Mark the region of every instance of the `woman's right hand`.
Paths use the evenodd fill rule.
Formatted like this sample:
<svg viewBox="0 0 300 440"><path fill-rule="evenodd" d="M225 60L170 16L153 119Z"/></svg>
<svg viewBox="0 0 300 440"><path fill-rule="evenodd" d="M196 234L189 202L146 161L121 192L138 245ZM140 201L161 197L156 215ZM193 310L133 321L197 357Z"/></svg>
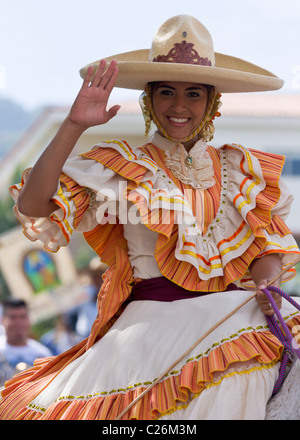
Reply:
<svg viewBox="0 0 300 440"><path fill-rule="evenodd" d="M105 70L107 64L105 60L101 60L93 78L93 74L94 69L92 65L88 69L81 88L72 106L68 117L69 121L80 129L85 130L90 127L104 124L116 115L121 106L115 105L107 111L107 106L108 100L117 80L118 72L117 62L114 59L108 66L107 70Z"/></svg>
<svg viewBox="0 0 300 440"><path fill-rule="evenodd" d="M116 82L118 73L117 62L112 61L106 71L106 61L102 60L99 65L93 78L93 67L89 67L81 88L75 100L69 113L51 142L42 154L31 171L26 182L21 191L18 201L18 208L21 213L34 217L48 217L58 206L51 200L57 189L57 183L63 167L66 161L81 135L87 128L105 123L115 116L121 106L115 105L107 111L106 108L110 94Z"/></svg>

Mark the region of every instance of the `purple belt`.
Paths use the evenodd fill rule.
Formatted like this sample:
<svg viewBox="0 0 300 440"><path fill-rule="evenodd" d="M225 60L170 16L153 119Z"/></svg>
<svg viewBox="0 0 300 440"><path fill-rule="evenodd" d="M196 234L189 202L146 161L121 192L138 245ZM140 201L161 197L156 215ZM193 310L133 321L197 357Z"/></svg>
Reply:
<svg viewBox="0 0 300 440"><path fill-rule="evenodd" d="M134 301L147 300L169 302L177 300L192 298L209 294L211 292L203 292L199 291L193 292L185 289L175 284L166 278L164 277L156 277L158 278L146 279L141 281L134 285L132 291L130 301ZM230 283L224 291L241 290L245 289L238 288L234 283Z"/></svg>

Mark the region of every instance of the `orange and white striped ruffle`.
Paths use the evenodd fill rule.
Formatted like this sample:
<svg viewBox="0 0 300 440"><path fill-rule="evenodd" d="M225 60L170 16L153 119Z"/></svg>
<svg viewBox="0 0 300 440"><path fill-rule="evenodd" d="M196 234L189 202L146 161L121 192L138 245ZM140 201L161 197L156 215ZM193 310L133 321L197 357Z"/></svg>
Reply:
<svg viewBox="0 0 300 440"><path fill-rule="evenodd" d="M65 367L78 359L101 338L107 333L121 313L123 309L123 305L130 295L133 279L132 270L129 261L127 251L120 247L116 247L115 256L115 261L105 274L103 283L97 300L98 313L97 317L92 327L89 337L79 343L67 351L59 355L52 358L40 359L36 360L33 367L26 370L10 379L5 385L5 389L2 391L3 399L0 403L0 419L8 419L15 420L18 414L23 411L30 402L39 394L41 390L48 386L57 375L63 371ZM19 392L21 387L24 392Z"/></svg>
<svg viewBox="0 0 300 440"><path fill-rule="evenodd" d="M20 388L7 392L0 406L0 419L89 420L113 420L138 396L188 347L213 323L243 300L250 292L240 292L236 291L209 295L190 300L180 301L171 304L136 302L129 305L118 321L104 337L89 350L81 353L73 362L67 362L56 378L50 366L44 365L44 374L38 374L38 367L28 383L20 378L15 378L15 388L19 380ZM158 384L125 415L122 419L155 420L179 410L183 412L190 402L212 387L218 387L224 379L238 375L248 381L252 372L272 369L281 357L282 345L269 331L265 320L255 305L249 303L242 312L237 314L225 324L219 327L204 340L188 355ZM300 320L299 314L288 304L283 306L283 315L291 329L299 326ZM185 331L179 325L178 313L185 316L187 311L191 317L190 323L182 321ZM111 363L122 364L126 367L120 369L118 375L111 375ZM221 306L205 321L200 316L209 316L208 312L216 302ZM141 326L138 320L134 326L128 326L128 322L136 315L140 317ZM130 331L139 333L139 337L131 335L130 344L125 343ZM161 333L162 315L165 328L158 340L157 332ZM99 363L99 369L95 368L95 358ZM48 385L43 393L46 381ZM140 344L140 336L144 341ZM200 314L199 319L193 319Z"/></svg>
<svg viewBox="0 0 300 440"><path fill-rule="evenodd" d="M132 148L125 141L115 141L100 144L77 159L72 159L67 167L69 175L61 174L61 186L53 199L58 206L58 210L48 219L28 219L18 213L18 217L25 227L25 234L31 239L45 239L48 250L57 250L60 245L66 245L74 229L84 232L85 238L108 265L114 262L112 241L122 240L121 247L126 248L120 222L100 224L104 213L100 209L100 203L91 202L91 195L95 199L106 186L116 194L113 201L117 201L119 192L118 184L126 179L125 197L137 207L141 223L158 234L155 257L162 275L188 290L209 292L225 290L227 285L236 281L249 279L248 267L254 258L273 252L280 253L283 267L293 262L299 253L297 245L282 218L289 209L290 197L282 192L279 181L284 157L247 149L238 145L226 145L219 149L207 147L214 165L216 185L204 191L195 191L175 178L164 164L164 151L152 144L139 148ZM15 199L20 186L15 186L10 190ZM81 167L80 182L76 182L77 166ZM293 270L285 274L285 281L295 275ZM83 184L88 175L89 191ZM254 287L250 280L244 287Z"/></svg>
<svg viewBox="0 0 300 440"><path fill-rule="evenodd" d="M25 236L32 241L39 239L44 243L44 246L48 251L55 252L62 246L66 246L69 242L74 229L74 221L76 214L76 201L70 199L61 186L59 186L56 194L52 200L57 204L57 210L51 214L50 218L37 218L23 215L18 209L17 204L14 207L14 213L22 225ZM31 169L30 167L23 172L21 183L10 187L10 194L15 202L17 202L19 196L20 192L30 173Z"/></svg>
<svg viewBox="0 0 300 440"><path fill-rule="evenodd" d="M164 164L164 152L150 143L139 149L157 165L157 172L147 181L138 172L138 166L130 150L126 156L131 158L130 173L125 176L123 159L127 144L122 145L123 156L115 155L114 144L101 144L82 156L104 164L131 181L127 189L127 198L138 207L142 222L150 229L160 234L156 248L156 259L162 274L176 283L189 290L214 291L224 290L229 283L245 278L249 266L253 259L270 252L281 253L283 266L294 261L299 253L298 247L289 230L280 216L281 212L285 214L291 201L288 195L281 194L279 179L284 161L284 157L250 150L238 145L225 145L217 151L211 147L207 148L213 160L217 185L202 192L197 200L195 191L175 178ZM204 210L203 221L195 214L199 208L199 197ZM285 281L295 275L293 270L285 275ZM246 287L253 287L253 283L247 283Z"/></svg>

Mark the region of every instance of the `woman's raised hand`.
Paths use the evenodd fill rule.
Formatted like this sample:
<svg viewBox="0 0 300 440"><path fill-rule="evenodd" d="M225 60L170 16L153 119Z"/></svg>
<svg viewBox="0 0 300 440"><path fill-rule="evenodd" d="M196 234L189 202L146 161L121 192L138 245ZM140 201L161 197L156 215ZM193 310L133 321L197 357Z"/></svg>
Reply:
<svg viewBox="0 0 300 440"><path fill-rule="evenodd" d="M73 104L68 117L71 122L80 128L84 130L92 126L104 124L116 115L118 110L120 109L120 106L116 105L107 110L107 106L108 100L117 80L118 72L117 62L115 60L111 61L106 71L106 60L101 60L93 78L94 67L90 66L87 71L86 75L81 88Z"/></svg>
<svg viewBox="0 0 300 440"><path fill-rule="evenodd" d="M79 138L87 128L105 123L115 116L120 107L117 104L108 110L106 109L109 97L116 82L118 73L117 62L112 60L106 71L106 61L102 60L99 65L93 78L93 67L89 67L81 88L76 98L68 115L60 127L58 131L48 146L42 154L32 169L26 183L23 187L18 202L18 207L21 213L35 217L48 217L57 207L53 201L53 195L56 192L58 180L64 165Z"/></svg>

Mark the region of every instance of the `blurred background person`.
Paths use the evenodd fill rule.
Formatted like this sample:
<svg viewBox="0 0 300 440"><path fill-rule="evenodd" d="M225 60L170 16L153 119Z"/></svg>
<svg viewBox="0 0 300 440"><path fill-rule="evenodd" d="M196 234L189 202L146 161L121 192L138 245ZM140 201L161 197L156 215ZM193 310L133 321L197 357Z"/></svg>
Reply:
<svg viewBox="0 0 300 440"><path fill-rule="evenodd" d="M71 317L66 314L58 316L56 320L56 324L54 328L46 333L40 338L40 342L45 346L55 355L57 355L71 348L83 339L76 333L72 327Z"/></svg>
<svg viewBox="0 0 300 440"><path fill-rule="evenodd" d="M6 381L19 371L16 369L11 367L7 361L3 353L0 352L0 388L3 387Z"/></svg>
<svg viewBox="0 0 300 440"><path fill-rule="evenodd" d="M103 282L102 276L108 267L107 265L102 262L98 257L94 257L90 262L88 269L83 275L82 273L81 281L86 294L89 300L80 306L77 316L76 329L76 333L80 335L82 339L88 337L93 323L97 315L97 299L98 293Z"/></svg>
<svg viewBox="0 0 300 440"><path fill-rule="evenodd" d="M0 362L2 366L2 381L6 380L13 375L33 365L34 361L38 358L42 358L54 355L49 349L39 342L30 337L30 321L27 303L20 299L11 299L5 300L2 304L2 323L5 333L0 335Z"/></svg>

